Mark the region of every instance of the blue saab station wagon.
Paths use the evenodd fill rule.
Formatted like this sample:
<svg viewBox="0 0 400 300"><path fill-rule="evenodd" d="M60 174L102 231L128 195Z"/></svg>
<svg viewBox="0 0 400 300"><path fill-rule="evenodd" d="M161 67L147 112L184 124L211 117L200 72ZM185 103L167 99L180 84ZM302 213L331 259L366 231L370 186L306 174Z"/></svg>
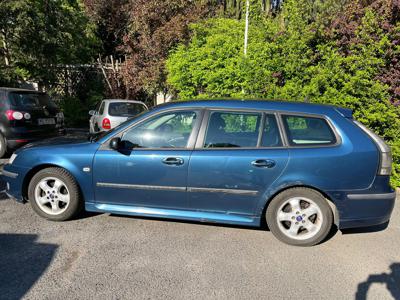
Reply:
<svg viewBox="0 0 400 300"><path fill-rule="evenodd" d="M395 193L390 186L391 160L390 150L383 140L361 124L353 120L351 110L337 107L299 103L260 101L208 100L165 104L139 115L111 131L94 136L90 141L65 140L26 146L15 153L3 170L8 195L22 202L29 201L37 214L50 220L61 221L73 218L82 206L88 211L257 226L266 221L273 234L284 243L304 246L316 244L324 240L334 223L341 229L375 225L388 222L394 205Z"/></svg>

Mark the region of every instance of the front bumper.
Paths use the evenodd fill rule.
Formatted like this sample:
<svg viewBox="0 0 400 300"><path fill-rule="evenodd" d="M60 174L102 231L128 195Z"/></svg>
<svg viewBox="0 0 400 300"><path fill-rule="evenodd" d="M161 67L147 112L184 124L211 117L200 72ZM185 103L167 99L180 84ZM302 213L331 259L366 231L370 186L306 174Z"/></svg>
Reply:
<svg viewBox="0 0 400 300"><path fill-rule="evenodd" d="M9 198L11 198L19 202L23 202L26 200L23 196L23 187L25 175L28 173L29 169L15 166L13 165L6 164L3 169L1 173L2 179L6 184L6 189L5 191Z"/></svg>

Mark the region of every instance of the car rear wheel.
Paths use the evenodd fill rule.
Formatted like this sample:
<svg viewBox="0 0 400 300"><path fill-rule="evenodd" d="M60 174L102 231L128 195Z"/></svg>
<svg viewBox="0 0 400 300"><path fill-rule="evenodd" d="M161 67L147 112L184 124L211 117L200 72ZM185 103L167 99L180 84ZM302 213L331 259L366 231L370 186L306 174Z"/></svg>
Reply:
<svg viewBox="0 0 400 300"><path fill-rule="evenodd" d="M7 144L5 139L3 135L1 133L0 135L0 158L4 158L2 157L6 154L7 150Z"/></svg>
<svg viewBox="0 0 400 300"><path fill-rule="evenodd" d="M32 179L29 185L28 194L32 207L37 214L47 219L55 221L62 221L70 219L80 211L81 205L80 195L78 186L75 180L66 170L59 168L47 168L38 172Z"/></svg>
<svg viewBox="0 0 400 300"><path fill-rule="evenodd" d="M305 246L311 246L319 243L325 239L329 233L333 222L333 217L331 209L324 196L314 190L307 188L293 188L284 191L276 196L269 205L266 214L266 218L268 226L272 233L280 240L290 245Z"/></svg>

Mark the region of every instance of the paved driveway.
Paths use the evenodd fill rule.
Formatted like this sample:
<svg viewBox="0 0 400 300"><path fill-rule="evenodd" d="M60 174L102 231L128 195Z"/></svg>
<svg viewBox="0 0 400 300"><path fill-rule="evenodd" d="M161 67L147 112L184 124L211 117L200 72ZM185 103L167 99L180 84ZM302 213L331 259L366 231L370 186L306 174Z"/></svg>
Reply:
<svg viewBox="0 0 400 300"><path fill-rule="evenodd" d="M30 299L152 299L156 298L177 299L261 299L366 299L400 299L400 205L398 201L390 225L385 231L366 233L337 233L324 244L310 248L298 248L284 245L276 240L270 232L255 229L115 216L107 214L86 214L74 221L59 223L46 221L36 216L28 205L17 204L3 197L0 201L0 299L11 299L23 297Z"/></svg>

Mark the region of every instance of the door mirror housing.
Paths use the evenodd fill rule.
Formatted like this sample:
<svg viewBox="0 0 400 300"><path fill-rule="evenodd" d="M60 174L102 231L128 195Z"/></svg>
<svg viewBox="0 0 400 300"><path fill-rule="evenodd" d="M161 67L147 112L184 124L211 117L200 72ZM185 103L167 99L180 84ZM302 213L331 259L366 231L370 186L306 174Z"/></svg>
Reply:
<svg viewBox="0 0 400 300"><path fill-rule="evenodd" d="M115 137L110 140L110 148L114 150L119 150L121 145L121 138L119 137Z"/></svg>
<svg viewBox="0 0 400 300"><path fill-rule="evenodd" d="M89 115L93 116L98 114L97 113L95 110L90 110L89 113Z"/></svg>

